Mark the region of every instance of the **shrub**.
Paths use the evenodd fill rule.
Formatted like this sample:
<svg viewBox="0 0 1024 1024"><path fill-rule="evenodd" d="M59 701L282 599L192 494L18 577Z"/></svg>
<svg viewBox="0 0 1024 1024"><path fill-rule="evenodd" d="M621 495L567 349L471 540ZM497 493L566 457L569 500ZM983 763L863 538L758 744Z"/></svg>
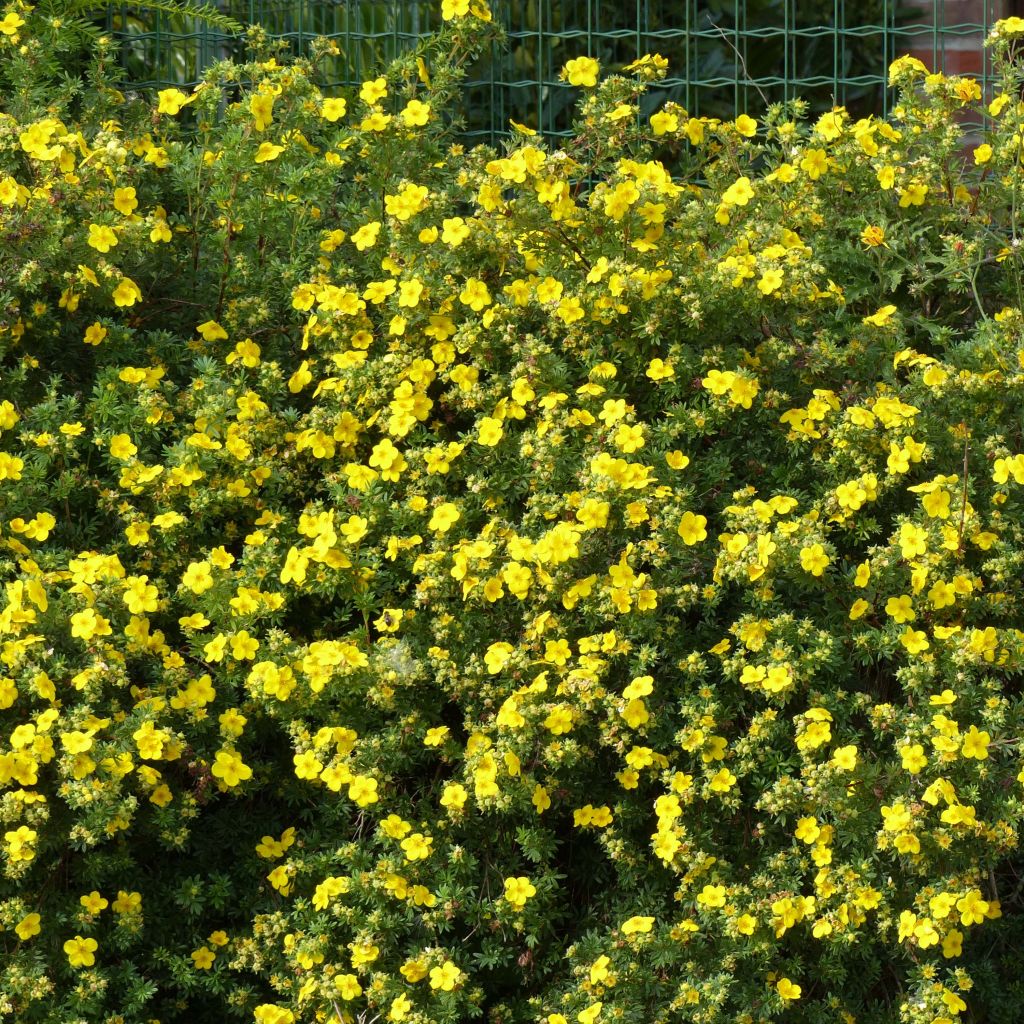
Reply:
<svg viewBox="0 0 1024 1024"><path fill-rule="evenodd" d="M325 1021L668 1022L1014 1020L1021 997L1019 856L1024 446L1020 231L1019 20L1001 22L993 39L1002 86L986 107L974 81L931 74L907 57L890 69L901 100L888 121L831 111L809 124L799 102L722 123L669 107L640 123L637 101L665 69L656 55L607 76L585 55L563 72L582 91L574 138L557 152L519 128L502 152L458 146L445 111L465 64L494 31L483 3L445 0L446 29L343 100L317 88L321 42L307 60L217 65L195 92L131 100L97 74L74 122L56 93L45 108L0 116L2 555L0 1013L17 1022ZM46 18L17 2L0 23L5 74L29 82ZM985 110L987 141L966 152L962 113Z"/></svg>

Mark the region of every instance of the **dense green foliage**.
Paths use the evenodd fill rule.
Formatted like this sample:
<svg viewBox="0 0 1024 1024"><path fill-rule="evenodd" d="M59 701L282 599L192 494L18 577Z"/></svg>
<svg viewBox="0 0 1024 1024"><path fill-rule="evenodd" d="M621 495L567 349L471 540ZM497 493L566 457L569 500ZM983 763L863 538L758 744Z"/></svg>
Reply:
<svg viewBox="0 0 1024 1024"><path fill-rule="evenodd" d="M1024 530L1024 323L1020 245L1020 19L1001 22L993 41L1003 74L985 143L966 151L959 118L983 106L977 83L930 74L908 57L890 69L901 99L890 119L853 119L841 107L809 122L798 104L723 123L666 106L647 120L636 115L646 85L666 72L656 55L602 78L596 59L570 59L562 74L581 93L573 139L554 151L521 126L502 152L454 145L446 111L493 26L483 2L443 0L444 30L344 99L323 97L317 82L330 42L293 64L266 55L213 68L193 94L166 89L151 104L127 101L107 77L102 50L78 84L54 90L46 17L17 2L0 16L0 76L12 85L0 114L0 962L0 1020L68 1024L394 1022L519 1024L1016 1021L1019 1011L1021 765Z"/></svg>

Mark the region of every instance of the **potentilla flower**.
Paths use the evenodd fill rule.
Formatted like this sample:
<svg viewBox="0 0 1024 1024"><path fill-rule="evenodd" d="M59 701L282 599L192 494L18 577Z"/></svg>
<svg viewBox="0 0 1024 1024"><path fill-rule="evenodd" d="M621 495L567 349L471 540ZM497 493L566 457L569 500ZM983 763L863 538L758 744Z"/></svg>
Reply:
<svg viewBox="0 0 1024 1024"><path fill-rule="evenodd" d="M568 61L562 70L561 77L571 85L587 87L592 87L596 85L600 66L597 60L589 57L580 57Z"/></svg>
<svg viewBox="0 0 1024 1024"><path fill-rule="evenodd" d="M90 937L84 938L77 934L75 937L66 941L63 945L63 949L72 968L92 967L96 962L95 954L99 945L96 939Z"/></svg>
<svg viewBox="0 0 1024 1024"><path fill-rule="evenodd" d="M276 160L284 150L283 146L274 144L267 141L261 142L253 159L255 163L260 164Z"/></svg>

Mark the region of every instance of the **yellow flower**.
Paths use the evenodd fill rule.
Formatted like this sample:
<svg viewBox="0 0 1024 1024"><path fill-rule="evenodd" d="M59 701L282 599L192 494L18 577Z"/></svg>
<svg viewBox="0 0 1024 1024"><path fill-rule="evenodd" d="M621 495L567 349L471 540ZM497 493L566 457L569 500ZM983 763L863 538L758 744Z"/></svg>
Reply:
<svg viewBox="0 0 1024 1024"><path fill-rule="evenodd" d="M927 761L922 744L908 744L898 749L901 756L903 768L911 774L919 774L922 769L927 766Z"/></svg>
<svg viewBox="0 0 1024 1024"><path fill-rule="evenodd" d="M117 899L112 903L111 908L116 914L128 914L140 909L142 901L141 893L119 890Z"/></svg>
<svg viewBox="0 0 1024 1024"><path fill-rule="evenodd" d="M679 127L679 120L675 113L668 111L659 111L651 116L650 123L653 133L657 136L661 136L671 132L677 131Z"/></svg>
<svg viewBox="0 0 1024 1024"><path fill-rule="evenodd" d="M365 104L372 105L387 95L387 83L385 77L377 77L377 78L363 82L360 91L360 98Z"/></svg>
<svg viewBox="0 0 1024 1024"><path fill-rule="evenodd" d="M988 747L991 740L990 734L985 731L980 731L973 724L964 736L961 752L964 758L974 758L979 760L988 759Z"/></svg>
<svg viewBox="0 0 1024 1024"><path fill-rule="evenodd" d="M41 919L40 914L34 912L28 914L20 920L15 927L15 931L19 939L24 942L28 940L41 932Z"/></svg>
<svg viewBox="0 0 1024 1024"><path fill-rule="evenodd" d="M929 190L927 185L919 181L910 181L906 187L898 190L900 196L899 205L902 209L911 206L919 206L923 205Z"/></svg>
<svg viewBox="0 0 1024 1024"><path fill-rule="evenodd" d="M623 935L630 935L640 933L648 933L652 930L655 919L653 916L635 916L630 918L621 925L621 931Z"/></svg>
<svg viewBox="0 0 1024 1024"><path fill-rule="evenodd" d="M731 371L721 371L713 368L701 381L702 386L716 396L723 396L729 391L735 382L736 375Z"/></svg>
<svg viewBox="0 0 1024 1024"><path fill-rule="evenodd" d="M80 903L87 913L94 915L99 913L110 905L108 900L102 896L98 891L94 890L90 893L80 897Z"/></svg>
<svg viewBox="0 0 1024 1024"><path fill-rule="evenodd" d="M655 358L650 361L646 371L646 376L654 381L670 379L674 376L675 372L671 363L658 358Z"/></svg>
<svg viewBox="0 0 1024 1024"><path fill-rule="evenodd" d="M816 577L822 576L826 567L830 564L830 559L823 546L819 542L807 547L800 548L800 561L803 569Z"/></svg>
<svg viewBox="0 0 1024 1024"><path fill-rule="evenodd" d="M536 809L538 814L541 814L551 806L551 800L547 790L539 784L536 784L532 795L531 800Z"/></svg>
<svg viewBox="0 0 1024 1024"><path fill-rule="evenodd" d="M1009 102L1011 96L1006 93L998 93L988 106L988 114L993 117L998 117ZM1018 18L1014 19L1021 22L1024 27L1024 20Z"/></svg>
<svg viewBox="0 0 1024 1024"><path fill-rule="evenodd" d="M451 502L444 502L435 509L428 524L428 528L433 531L442 534L446 533L460 518L460 513L456 505Z"/></svg>
<svg viewBox="0 0 1024 1024"><path fill-rule="evenodd" d="M1002 38L1013 38L1024 34L1024 18L1017 16L1010 17L997 20L993 27L993 31Z"/></svg>
<svg viewBox="0 0 1024 1024"><path fill-rule="evenodd" d="M759 291L766 296L770 295L780 290L783 282L784 273L781 269L775 268L766 269L756 284Z"/></svg>
<svg viewBox="0 0 1024 1024"><path fill-rule="evenodd" d="M35 857L35 850L34 845L38 837L38 832L28 827L23 825L14 830L10 830L5 833L5 841L8 845L7 854L10 860L16 863L20 861L29 862Z"/></svg>
<svg viewBox="0 0 1024 1024"><path fill-rule="evenodd" d="M222 749L217 752L215 760L210 770L212 775L221 780L224 786L231 788L252 777L252 769L243 763L242 759L234 750Z"/></svg>
<svg viewBox="0 0 1024 1024"><path fill-rule="evenodd" d="M391 114L386 114L378 110L374 109L371 114L363 118L359 124L359 130L366 132L383 132L391 122L392 118Z"/></svg>
<svg viewBox="0 0 1024 1024"><path fill-rule="evenodd" d="M367 535L369 525L368 520L364 517L352 514L344 523L339 524L338 530L349 544L356 544Z"/></svg>
<svg viewBox="0 0 1024 1024"><path fill-rule="evenodd" d="M291 1010L272 1004L261 1004L254 1008L253 1013L255 1024L294 1024L295 1018Z"/></svg>
<svg viewBox="0 0 1024 1024"><path fill-rule="evenodd" d="M431 988L435 990L448 991L453 991L457 984L461 982L463 975L460 969L451 960L445 960L441 966L431 968L429 974Z"/></svg>
<svg viewBox="0 0 1024 1024"><path fill-rule="evenodd" d="M377 789L378 785L377 780L369 776L355 775L349 783L348 796L361 808L378 801Z"/></svg>
<svg viewBox="0 0 1024 1024"><path fill-rule="evenodd" d="M776 989L783 1000L788 1001L799 999L802 991L801 986L792 982L789 978L783 977L776 984Z"/></svg>
<svg viewBox="0 0 1024 1024"><path fill-rule="evenodd" d="M621 713L622 717L631 728L636 729L645 724L650 720L650 715L643 701L639 699L632 699Z"/></svg>
<svg viewBox="0 0 1024 1024"><path fill-rule="evenodd" d="M109 452L113 458L124 461L129 459L136 455L138 450L128 434L122 433L112 436L109 446Z"/></svg>
<svg viewBox="0 0 1024 1024"><path fill-rule="evenodd" d="M885 232L882 227L873 225L868 225L861 232L861 240L864 245L870 248L880 246L885 246Z"/></svg>
<svg viewBox="0 0 1024 1024"><path fill-rule="evenodd" d="M726 902L726 887L723 885L716 885L706 884L701 892L697 896L697 903L708 908L716 908L724 906Z"/></svg>
<svg viewBox="0 0 1024 1024"><path fill-rule="evenodd" d="M875 313L862 318L863 323L873 326L882 327L888 324L896 312L897 308L895 305L887 304L878 309Z"/></svg>
<svg viewBox="0 0 1024 1024"><path fill-rule="evenodd" d="M891 62L888 70L889 74L888 84L892 88L903 76L911 78L928 73L927 67L918 59L909 55L905 55Z"/></svg>
<svg viewBox="0 0 1024 1024"><path fill-rule="evenodd" d="M978 924L982 922L989 910L989 903L983 899L980 890L972 889L957 901L956 907L961 913L961 924L966 925Z"/></svg>
<svg viewBox="0 0 1024 1024"><path fill-rule="evenodd" d="M536 894L536 889L526 876L506 878L504 882L504 899L518 909L523 909L528 899Z"/></svg>
<svg viewBox="0 0 1024 1024"><path fill-rule="evenodd" d="M113 300L116 306L123 307L130 307L142 299L142 294L136 283L129 278L123 276L112 294Z"/></svg>
<svg viewBox="0 0 1024 1024"><path fill-rule="evenodd" d="M746 176L741 176L725 190L722 196L722 203L726 206L745 206L755 195L750 179Z"/></svg>
<svg viewBox="0 0 1024 1024"><path fill-rule="evenodd" d="M16 11L8 11L0 22L0 33L9 37L16 37L18 29L26 23Z"/></svg>
<svg viewBox="0 0 1024 1024"><path fill-rule="evenodd" d="M544 722L544 727L555 735L563 735L568 733L572 730L573 722L573 712L567 705L559 705L549 713Z"/></svg>
<svg viewBox="0 0 1024 1024"><path fill-rule="evenodd" d="M484 282L473 277L469 277L459 295L460 301L471 308L474 312L479 312L491 303L492 299L488 289Z"/></svg>
<svg viewBox="0 0 1024 1024"><path fill-rule="evenodd" d="M298 368L291 376L288 381L288 388L291 393L296 394L312 381L313 377L308 360L303 360Z"/></svg>
<svg viewBox="0 0 1024 1024"><path fill-rule="evenodd" d="M13 178L8 176L0 180L0 205L4 205L8 206L17 204L24 205L24 199L23 186L19 186L18 182Z"/></svg>
<svg viewBox="0 0 1024 1024"><path fill-rule="evenodd" d="M199 325L195 328L205 341L211 342L218 340L223 340L228 338L227 331L217 321L209 320Z"/></svg>
<svg viewBox="0 0 1024 1024"><path fill-rule="evenodd" d="M758 381L744 376L736 375L730 388L729 395L729 400L731 404L747 409L751 408L753 398L757 395L759 388Z"/></svg>
<svg viewBox="0 0 1024 1024"><path fill-rule="evenodd" d="M67 940L63 945L63 949L67 956L72 968L90 967L95 964L95 952L98 948L98 942L92 938L84 938L77 934L73 939Z"/></svg>
<svg viewBox="0 0 1024 1024"><path fill-rule="evenodd" d="M178 114L181 108L191 102L196 96L189 96L177 88L169 88L158 91L158 112L163 114L174 115Z"/></svg>
<svg viewBox="0 0 1024 1024"><path fill-rule="evenodd" d="M416 832L400 842L408 862L425 859L430 855L433 838L425 836L421 832Z"/></svg>
<svg viewBox="0 0 1024 1024"><path fill-rule="evenodd" d="M347 111L347 104L345 98L328 98L323 101L320 113L323 118L331 123L335 122L345 115Z"/></svg>
<svg viewBox="0 0 1024 1024"><path fill-rule="evenodd" d="M677 526L677 533L686 545L694 545L706 539L707 535L707 518L702 515L696 515L688 510L682 516Z"/></svg>
<svg viewBox="0 0 1024 1024"><path fill-rule="evenodd" d="M739 934L749 936L753 934L757 926L757 922L756 918L749 914L743 914L735 920L736 928Z"/></svg>
<svg viewBox="0 0 1024 1024"><path fill-rule="evenodd" d="M445 786L439 804L449 810L460 811L462 810L468 797L468 793L464 786L458 783L450 783Z"/></svg>
<svg viewBox="0 0 1024 1024"><path fill-rule="evenodd" d="M271 124L273 116L273 107L275 99L274 92L261 91L251 95L249 102L249 109L254 117L256 130L262 132Z"/></svg>
<svg viewBox="0 0 1024 1024"><path fill-rule="evenodd" d="M809 845L814 844L821 834L822 830L818 822L816 817L811 816L798 819L797 826L794 834L797 839L802 841Z"/></svg>
<svg viewBox="0 0 1024 1024"><path fill-rule="evenodd" d="M815 181L828 171L828 159L824 150L818 149L812 149L807 151L801 160L799 166L807 175L810 180Z"/></svg>
<svg viewBox="0 0 1024 1024"><path fill-rule="evenodd" d="M894 187L896 174L895 168L888 166L884 166L877 171L876 175L876 179L883 190L890 190Z"/></svg>
<svg viewBox="0 0 1024 1024"><path fill-rule="evenodd" d="M590 966L589 976L591 985L596 985L601 983L608 979L610 973L607 966L612 962L607 955L602 955Z"/></svg>
<svg viewBox="0 0 1024 1024"><path fill-rule="evenodd" d="M102 253L106 253L118 243L117 235L109 226L90 223L89 228L89 235L87 239L87 244L91 247Z"/></svg>
<svg viewBox="0 0 1024 1024"><path fill-rule="evenodd" d="M827 142L833 141L843 135L843 116L841 108L824 113L820 116L814 126L814 132L820 136Z"/></svg>
<svg viewBox="0 0 1024 1024"><path fill-rule="evenodd" d="M374 962L379 958L380 952L379 947L371 942L365 942L361 943L351 943L348 948L351 950L351 960L353 967L357 967Z"/></svg>
<svg viewBox="0 0 1024 1024"><path fill-rule="evenodd" d="M424 736L423 742L425 746L438 746L442 744L448 736L450 732L449 727L445 726L429 728Z"/></svg>
<svg viewBox="0 0 1024 1024"><path fill-rule="evenodd" d="M951 929L946 935L943 940L942 945L943 956L948 959L960 956L962 952L963 933L957 929Z"/></svg>
<svg viewBox="0 0 1024 1024"><path fill-rule="evenodd" d="M83 340L86 344L95 345L99 345L107 336L107 329L98 322L95 322L86 329Z"/></svg>
<svg viewBox="0 0 1024 1024"><path fill-rule="evenodd" d="M908 627L899 637L900 641L910 654L918 654L928 649L930 645L925 632Z"/></svg>
<svg viewBox="0 0 1024 1024"><path fill-rule="evenodd" d="M363 251L373 246L376 242L381 226L381 222L377 221L373 221L363 225L352 234L350 239L359 251Z"/></svg>
<svg viewBox="0 0 1024 1024"><path fill-rule="evenodd" d="M512 645L504 641L498 641L490 645L484 655L484 661L489 673L496 674L500 672L510 660L515 648Z"/></svg>
<svg viewBox="0 0 1024 1024"><path fill-rule="evenodd" d="M898 623L913 622L916 617L911 597L905 594L889 598L885 606L885 613Z"/></svg>
<svg viewBox="0 0 1024 1024"><path fill-rule="evenodd" d="M392 1021L399 1022L405 1019L412 1007L411 1001L404 995L399 995L392 1000L388 1014L388 1019Z"/></svg>
<svg viewBox="0 0 1024 1024"><path fill-rule="evenodd" d="M757 131L757 121L745 114L741 114L734 120L734 127L739 134L747 138L753 138Z"/></svg>
<svg viewBox="0 0 1024 1024"><path fill-rule="evenodd" d="M259 641L249 635L248 630L242 630L231 637L231 653L233 658L239 661L253 659L259 647Z"/></svg>
<svg viewBox="0 0 1024 1024"><path fill-rule="evenodd" d="M592 87L596 86L599 69L599 62L595 59L588 57L580 57L567 62L562 70L560 77L572 86Z"/></svg>
<svg viewBox="0 0 1024 1024"><path fill-rule="evenodd" d="M138 201L135 187L121 187L115 189L113 195L113 205L118 212L125 216L130 216L138 206Z"/></svg>
<svg viewBox="0 0 1024 1024"><path fill-rule="evenodd" d="M253 161L258 164L268 162L275 160L284 150L283 146L272 144L268 140L260 143L256 154Z"/></svg>
<svg viewBox="0 0 1024 1024"><path fill-rule="evenodd" d="M399 114L407 127L416 127L426 125L430 119L431 107L429 103L424 103L415 99L411 99Z"/></svg>
<svg viewBox="0 0 1024 1024"><path fill-rule="evenodd" d="M342 999L348 1001L355 999L362 994L363 990L356 976L352 974L341 974L334 977L334 985Z"/></svg>
<svg viewBox="0 0 1024 1024"><path fill-rule="evenodd" d="M307 751L293 755L294 769L296 775L299 779L308 780L318 778L324 767L323 762L319 760L312 751Z"/></svg>
<svg viewBox="0 0 1024 1024"><path fill-rule="evenodd" d="M581 303L575 296L567 296L561 300L555 310L555 315L566 324L571 324L583 318L585 313Z"/></svg>
<svg viewBox="0 0 1024 1024"><path fill-rule="evenodd" d="M489 447L497 445L503 436L504 431L500 420L486 416L481 418L478 425L478 435L477 439L479 444Z"/></svg>
<svg viewBox="0 0 1024 1024"><path fill-rule="evenodd" d="M173 801L173 795L169 787L165 784L161 784L151 793L149 798L151 802L160 807L165 806Z"/></svg>
<svg viewBox="0 0 1024 1024"><path fill-rule="evenodd" d="M288 869L286 865L279 865L267 874L266 878L271 884L275 890L279 892L282 896L286 896L290 893L292 885L292 880Z"/></svg>
<svg viewBox="0 0 1024 1024"><path fill-rule="evenodd" d="M212 966L216 958L216 953L207 946L203 946L192 952L189 956L193 959L195 968L199 970L209 970Z"/></svg>

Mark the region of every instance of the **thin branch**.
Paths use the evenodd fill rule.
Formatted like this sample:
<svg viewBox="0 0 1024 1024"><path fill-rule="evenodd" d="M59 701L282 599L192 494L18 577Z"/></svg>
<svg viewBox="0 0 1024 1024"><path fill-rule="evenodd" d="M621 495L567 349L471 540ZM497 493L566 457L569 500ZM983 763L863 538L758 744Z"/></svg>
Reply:
<svg viewBox="0 0 1024 1024"><path fill-rule="evenodd" d="M963 496L958 536L958 550L962 551L967 502L968 472L969 444L969 433L966 424L962 423L965 433L962 486L963 490Z"/></svg>
<svg viewBox="0 0 1024 1024"><path fill-rule="evenodd" d="M747 67L745 59L723 28L715 23L714 27L726 43L734 52L739 62L745 77L748 83L755 88L759 95L765 108L770 107L770 101L766 95L751 75Z"/></svg>

